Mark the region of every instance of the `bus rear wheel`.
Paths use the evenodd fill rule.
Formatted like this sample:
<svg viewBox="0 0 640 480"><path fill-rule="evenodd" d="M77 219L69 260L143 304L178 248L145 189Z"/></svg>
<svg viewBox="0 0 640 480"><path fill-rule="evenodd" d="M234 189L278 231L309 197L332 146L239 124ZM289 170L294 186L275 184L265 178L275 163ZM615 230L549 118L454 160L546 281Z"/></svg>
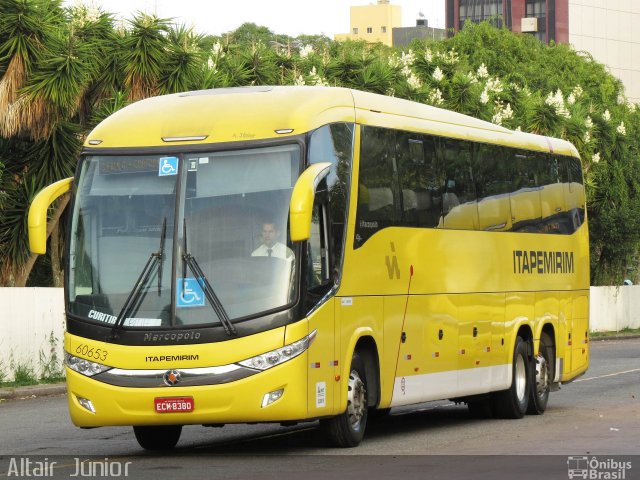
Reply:
<svg viewBox="0 0 640 480"><path fill-rule="evenodd" d="M134 426L133 428L137 441L142 448L153 451L169 450L175 447L180 437L182 429L182 425L169 425L167 426Z"/></svg>
<svg viewBox="0 0 640 480"><path fill-rule="evenodd" d="M530 365L528 351L528 344L519 335L515 343L512 367L512 381L509 389L497 392L493 396L493 409L496 417L501 418L517 419L522 418L527 411L529 403L531 383Z"/></svg>
<svg viewBox="0 0 640 480"><path fill-rule="evenodd" d="M362 441L367 421L368 412L367 389L366 373L364 363L356 351L352 358L348 384L347 401L347 407L344 413L329 419L321 420L321 427L331 444L338 447L347 448L358 446Z"/></svg>
<svg viewBox="0 0 640 480"><path fill-rule="evenodd" d="M552 342L550 336L546 333L542 333L540 340L539 351L532 369L532 377L529 403L527 413L532 414L539 415L544 413L548 402L551 383L553 380L553 369L554 363Z"/></svg>

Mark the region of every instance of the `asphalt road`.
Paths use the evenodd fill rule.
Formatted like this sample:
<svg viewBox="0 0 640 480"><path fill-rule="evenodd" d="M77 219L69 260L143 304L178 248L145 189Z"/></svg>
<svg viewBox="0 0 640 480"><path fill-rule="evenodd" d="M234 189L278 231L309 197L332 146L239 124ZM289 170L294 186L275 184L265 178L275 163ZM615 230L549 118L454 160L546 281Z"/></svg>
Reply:
<svg viewBox="0 0 640 480"><path fill-rule="evenodd" d="M170 454L151 455L139 447L130 428L118 427L83 430L75 428L69 420L64 395L0 402L0 478L20 469L16 458L61 459L51 470L56 478L82 477L84 473L124 476L125 463L130 462L128 475L139 478L295 478L387 478L399 476L405 478L514 478L509 471L519 478L567 478L568 456L609 459L625 456L635 467L625 471L624 480L640 477L640 339L595 342L591 343L591 366L586 375L551 395L547 410L543 416L528 416L521 420L471 419L465 406L442 402L423 404L417 407L393 410L391 416L369 423L364 442L356 449L329 449L311 423L285 428L278 425L229 425L222 428L185 427L177 448ZM88 465L84 472L76 467L76 457Z"/></svg>

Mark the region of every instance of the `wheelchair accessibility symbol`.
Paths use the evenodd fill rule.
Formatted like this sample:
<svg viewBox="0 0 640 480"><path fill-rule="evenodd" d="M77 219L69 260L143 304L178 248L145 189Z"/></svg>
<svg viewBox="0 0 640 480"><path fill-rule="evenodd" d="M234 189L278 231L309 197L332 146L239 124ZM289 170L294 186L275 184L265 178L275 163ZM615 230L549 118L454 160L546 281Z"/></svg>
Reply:
<svg viewBox="0 0 640 480"><path fill-rule="evenodd" d="M176 306L180 308L183 307L190 307L205 306L205 296L201 285L197 279L193 278L180 279L175 280L177 281L177 299Z"/></svg>
<svg viewBox="0 0 640 480"><path fill-rule="evenodd" d="M163 157L159 159L159 171L158 176L164 176L177 175L178 169L178 157Z"/></svg>

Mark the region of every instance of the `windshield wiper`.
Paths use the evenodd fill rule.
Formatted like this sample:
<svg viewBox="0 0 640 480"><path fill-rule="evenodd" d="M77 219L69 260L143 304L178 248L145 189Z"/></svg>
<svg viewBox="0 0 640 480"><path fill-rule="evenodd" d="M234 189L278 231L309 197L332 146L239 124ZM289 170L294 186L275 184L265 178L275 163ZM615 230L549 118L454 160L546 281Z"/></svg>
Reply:
<svg viewBox="0 0 640 480"><path fill-rule="evenodd" d="M195 258L188 252L187 245L187 238L186 219L183 219L183 239L184 247L182 256L183 262L182 276L183 286L183 292L185 287L186 267L188 266L203 289L205 296L209 301L214 311L218 317L228 336L237 335L237 331L230 319L227 313L208 280Z"/></svg>
<svg viewBox="0 0 640 480"><path fill-rule="evenodd" d="M127 298L115 321L111 334L112 339L117 338L117 333L124 323L126 316L132 311L134 306L139 302L142 290L147 284L156 265L159 265L158 278L158 295L161 295L162 265L164 254L164 249L166 234L166 216L163 221L163 225L161 234L159 250L151 253L134 286Z"/></svg>

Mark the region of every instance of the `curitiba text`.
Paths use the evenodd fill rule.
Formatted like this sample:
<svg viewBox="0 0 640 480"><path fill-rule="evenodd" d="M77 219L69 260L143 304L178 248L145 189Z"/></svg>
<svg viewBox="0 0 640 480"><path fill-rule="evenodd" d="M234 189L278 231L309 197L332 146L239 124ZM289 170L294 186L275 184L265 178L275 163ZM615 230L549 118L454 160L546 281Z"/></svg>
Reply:
<svg viewBox="0 0 640 480"><path fill-rule="evenodd" d="M516 274L570 274L574 273L574 256L573 252L550 251L541 251L513 250L513 272Z"/></svg>

